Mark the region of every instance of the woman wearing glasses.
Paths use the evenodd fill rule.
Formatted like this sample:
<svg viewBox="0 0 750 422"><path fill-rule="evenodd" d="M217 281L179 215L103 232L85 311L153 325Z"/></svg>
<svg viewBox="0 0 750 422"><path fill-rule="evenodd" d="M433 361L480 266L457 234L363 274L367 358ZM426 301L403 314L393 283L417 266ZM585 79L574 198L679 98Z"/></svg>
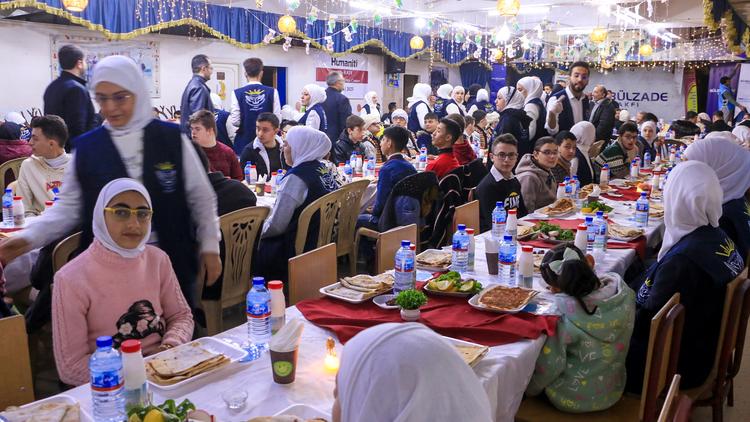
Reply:
<svg viewBox="0 0 750 422"><path fill-rule="evenodd" d="M510 134L504 134L497 137L492 144L489 157L492 163L490 173L483 178L476 189L476 197L480 202L480 225L481 233L490 230L492 223L492 213L498 201L502 203L505 210L516 209L518 218L525 216L527 212L521 192L521 184L512 171L518 159L518 148L516 139Z"/></svg>
<svg viewBox="0 0 750 422"><path fill-rule="evenodd" d="M531 212L548 205L554 202L556 198L557 186L551 170L557 163L559 148L554 138L546 136L537 140L534 146L534 151L523 156L520 161L516 170L517 176L520 182L523 199L527 210Z"/></svg>
<svg viewBox="0 0 750 422"><path fill-rule="evenodd" d="M162 250L146 244L151 230L152 211L149 193L144 186L132 179L120 178L108 183L99 193L93 212L92 231L95 239L87 249L55 274L52 305L54 355L61 380L67 384L80 385L89 382L88 359L95 349L96 337L112 335L116 349L127 339L139 339L146 355L191 341L193 330L193 322L190 309L182 293L168 256Z"/></svg>
<svg viewBox="0 0 750 422"><path fill-rule="evenodd" d="M5 263L33 248L38 248L75 231L80 226L82 230L81 248L87 247L93 240L92 226L94 205L103 186L114 179L128 177L143 183L153 201L154 215L152 240L169 256L187 301L192 307L198 303L194 299L196 276L205 274L206 284L213 284L222 270L219 255L219 232L215 195L198 157L194 145L181 134L179 126L154 119L150 97L140 69L132 59L122 56L109 56L100 61L93 70L91 86L106 122L104 126L86 133L75 140L75 152L64 174L60 199L56 205L20 234L0 245L0 261Z"/></svg>

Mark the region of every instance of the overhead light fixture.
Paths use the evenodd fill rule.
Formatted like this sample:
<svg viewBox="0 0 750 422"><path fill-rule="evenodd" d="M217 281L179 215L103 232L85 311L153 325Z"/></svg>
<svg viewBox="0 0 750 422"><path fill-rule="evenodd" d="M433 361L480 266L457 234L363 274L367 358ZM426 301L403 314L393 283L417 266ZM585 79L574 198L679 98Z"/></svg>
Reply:
<svg viewBox="0 0 750 422"><path fill-rule="evenodd" d="M578 28L571 28L561 29L556 31L558 36L575 35L589 35L596 28L590 27L580 27Z"/></svg>
<svg viewBox="0 0 750 422"><path fill-rule="evenodd" d="M518 15L521 7L520 0L497 0L496 8L500 16L513 17Z"/></svg>
<svg viewBox="0 0 750 422"><path fill-rule="evenodd" d="M605 41L607 37L608 33L607 29L599 27L595 28L594 28L589 37L591 41L597 43L601 43Z"/></svg>
<svg viewBox="0 0 750 422"><path fill-rule="evenodd" d="M502 42L506 42L510 39L511 35L511 32L507 24L505 24L498 30L497 35L497 39Z"/></svg>
<svg viewBox="0 0 750 422"><path fill-rule="evenodd" d="M421 17L419 17L415 19L415 24L416 28L421 29L425 28L427 24L427 21L423 18Z"/></svg>
<svg viewBox="0 0 750 422"><path fill-rule="evenodd" d="M464 22L455 22L451 24L454 28L461 29L466 31L475 32L480 32L478 27L475 26Z"/></svg>
<svg viewBox="0 0 750 422"><path fill-rule="evenodd" d="M72 12L82 12L86 8L88 4L88 0L63 0L63 6L68 10Z"/></svg>
<svg viewBox="0 0 750 422"><path fill-rule="evenodd" d="M423 38L417 35L414 35L410 40L410 47L415 50L420 50L424 48L424 42Z"/></svg>

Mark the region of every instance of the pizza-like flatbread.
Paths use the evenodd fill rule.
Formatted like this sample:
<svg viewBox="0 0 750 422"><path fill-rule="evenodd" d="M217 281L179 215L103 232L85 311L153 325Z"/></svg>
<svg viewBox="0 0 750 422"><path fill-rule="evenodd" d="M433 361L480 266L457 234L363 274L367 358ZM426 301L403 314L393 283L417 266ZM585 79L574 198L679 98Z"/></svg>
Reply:
<svg viewBox="0 0 750 422"><path fill-rule="evenodd" d="M192 342L163 352L149 360L150 365L152 366L155 372L162 376L167 376L184 375L192 371L216 360L222 355L210 352L204 348L197 342Z"/></svg>
<svg viewBox="0 0 750 422"><path fill-rule="evenodd" d="M492 309L501 310L515 310L526 305L538 292L531 290L515 287L497 286L493 288L485 291L479 298L479 303L484 306Z"/></svg>
<svg viewBox="0 0 750 422"><path fill-rule="evenodd" d="M557 200L553 203L548 206L543 208L542 211L543 213L551 216L564 214L572 211L575 209L575 205L571 199L567 198L562 198Z"/></svg>

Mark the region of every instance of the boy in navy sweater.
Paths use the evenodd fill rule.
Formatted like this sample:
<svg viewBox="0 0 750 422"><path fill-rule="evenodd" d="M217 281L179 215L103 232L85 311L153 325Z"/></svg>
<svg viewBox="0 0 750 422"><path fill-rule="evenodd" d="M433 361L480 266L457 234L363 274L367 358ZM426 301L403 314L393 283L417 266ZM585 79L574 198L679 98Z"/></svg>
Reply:
<svg viewBox="0 0 750 422"><path fill-rule="evenodd" d="M409 138L409 133L407 129L397 126L391 126L384 131L380 144L381 150L383 154L387 159L380 170L377 187L375 202L370 213L366 214L360 214L358 222L358 226L364 226L369 228L376 229L380 215L381 215L386 202L394 186L401 180L410 175L416 174L416 171L412 164L405 159L403 153L407 145Z"/></svg>

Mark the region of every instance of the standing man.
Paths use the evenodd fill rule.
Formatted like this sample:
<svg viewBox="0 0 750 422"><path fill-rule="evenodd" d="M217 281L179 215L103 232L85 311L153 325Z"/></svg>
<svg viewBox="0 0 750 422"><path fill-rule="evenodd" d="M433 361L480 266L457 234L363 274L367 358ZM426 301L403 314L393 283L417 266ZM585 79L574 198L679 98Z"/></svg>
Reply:
<svg viewBox="0 0 750 422"><path fill-rule="evenodd" d="M608 92L605 87L601 85L597 85L592 92L592 99L594 103L589 121L596 127L596 140L604 140L609 141L612 137L615 124L615 106L610 98L608 98Z"/></svg>
<svg viewBox="0 0 750 422"><path fill-rule="evenodd" d="M345 84L344 76L339 72L334 71L329 73L326 79L327 87L326 92L327 98L322 104L328 125L326 133L332 142L332 157L333 155L333 149L337 140L346 127L347 118L352 114L352 108L348 98L342 94Z"/></svg>
<svg viewBox="0 0 750 422"><path fill-rule="evenodd" d="M544 84L543 91L543 92L540 98L545 105L551 94L552 90L552 85L550 84Z"/></svg>
<svg viewBox="0 0 750 422"><path fill-rule="evenodd" d="M747 108L737 102L730 86L731 80L733 76L739 68L741 64L737 64L734 70L730 76L725 76L720 79L720 84L718 92L719 96L718 101L718 108L722 112L725 120L730 126L733 121L735 116L735 107L739 107L744 113L747 113Z"/></svg>
<svg viewBox="0 0 750 422"><path fill-rule="evenodd" d="M263 85L262 81L264 65L261 59L253 57L246 59L243 63L248 84L235 90L233 95L230 116L231 123L238 128L233 147L236 155L241 155L246 146L252 142L256 135L256 122L259 115L265 112L272 112L280 121L281 117L281 106L278 92L275 88Z"/></svg>
<svg viewBox="0 0 750 422"><path fill-rule="evenodd" d="M210 97L211 92L206 83L211 77L213 70L211 63L208 57L202 53L193 57L191 61L193 76L189 82L182 95L180 111L180 124L182 132L189 135L191 132L189 122L190 117L196 112L200 110L213 110L213 104Z"/></svg>
<svg viewBox="0 0 750 422"><path fill-rule="evenodd" d="M589 80L590 72L589 65L585 62L575 62L570 68L570 76L566 87L562 90L550 95L547 106L547 121L545 126L550 136L554 136L561 130L570 130L572 126L579 122L587 119L587 113L589 109L589 101L583 92L587 85Z"/></svg>
<svg viewBox="0 0 750 422"><path fill-rule="evenodd" d="M56 115L61 117L67 126L69 137L72 139L96 127L96 114L85 82L86 65L83 51L75 45L64 45L58 52L58 59L62 71L59 77L52 82L46 89L43 98L45 115ZM66 144L65 150L70 152L71 144Z"/></svg>

